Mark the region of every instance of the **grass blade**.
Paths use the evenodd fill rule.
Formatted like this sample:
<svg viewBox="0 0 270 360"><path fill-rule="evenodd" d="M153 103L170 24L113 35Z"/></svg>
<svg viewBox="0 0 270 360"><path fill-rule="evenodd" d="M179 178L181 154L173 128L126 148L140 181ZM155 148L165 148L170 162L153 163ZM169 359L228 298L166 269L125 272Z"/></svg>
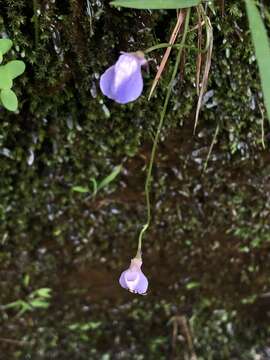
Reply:
<svg viewBox="0 0 270 360"><path fill-rule="evenodd" d="M79 186L74 186L73 188L72 186L72 191L81 193L85 193L89 192L89 189L85 187Z"/></svg>
<svg viewBox="0 0 270 360"><path fill-rule="evenodd" d="M93 185L93 196L96 196L98 190L98 186L97 182L95 178L90 178L90 181Z"/></svg>
<svg viewBox="0 0 270 360"><path fill-rule="evenodd" d="M265 106L267 111L268 117L269 122L270 120L270 52L269 41L266 30L258 9L253 0L245 0L247 12L251 33L252 38L254 46L261 80L261 84L264 97Z"/></svg>
<svg viewBox="0 0 270 360"><path fill-rule="evenodd" d="M97 190L99 190L103 188L113 181L121 171L122 169L122 165L117 165L110 174L102 180L101 181L98 185Z"/></svg>

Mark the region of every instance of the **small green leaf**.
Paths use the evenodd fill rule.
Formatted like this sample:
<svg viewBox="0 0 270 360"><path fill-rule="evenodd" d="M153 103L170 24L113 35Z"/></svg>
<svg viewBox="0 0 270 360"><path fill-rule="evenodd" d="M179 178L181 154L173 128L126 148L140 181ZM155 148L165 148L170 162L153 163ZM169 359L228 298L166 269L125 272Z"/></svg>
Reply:
<svg viewBox="0 0 270 360"><path fill-rule="evenodd" d="M2 54L3 55L9 51L13 44L13 42L9 39L0 39L0 50Z"/></svg>
<svg viewBox="0 0 270 360"><path fill-rule="evenodd" d="M258 9L254 1L252 0L246 0L246 5L249 22L253 43L255 48L255 52L259 69L261 81L262 89L264 97L265 106L267 111L269 122L270 120L270 50L269 41L266 29L263 22Z"/></svg>
<svg viewBox="0 0 270 360"><path fill-rule="evenodd" d="M31 306L35 308L47 308L49 307L49 303L45 301L37 299L33 299L35 300L30 301L29 305L30 303L30 307Z"/></svg>
<svg viewBox="0 0 270 360"><path fill-rule="evenodd" d="M241 303L244 304L253 304L257 299L257 295L253 294L255 295L251 295L245 298L241 299Z"/></svg>
<svg viewBox="0 0 270 360"><path fill-rule="evenodd" d="M95 178L90 178L90 182L92 182L93 186L93 196L95 196L96 195L98 190L98 186L97 182Z"/></svg>
<svg viewBox="0 0 270 360"><path fill-rule="evenodd" d="M13 60L9 62L5 65L5 68L11 78L12 79L13 79L21 75L25 70L25 64L23 61L17 60Z"/></svg>
<svg viewBox="0 0 270 360"><path fill-rule="evenodd" d="M53 232L53 233L55 236L59 236L61 234L62 230L60 228L56 228Z"/></svg>
<svg viewBox="0 0 270 360"><path fill-rule="evenodd" d="M30 298L31 296L32 298L36 296L43 298L50 298L51 296L51 291L53 291L49 288L41 288L37 290L30 294Z"/></svg>
<svg viewBox="0 0 270 360"><path fill-rule="evenodd" d="M0 89L10 89L12 86L12 80L5 68L5 66L0 66Z"/></svg>
<svg viewBox="0 0 270 360"><path fill-rule="evenodd" d="M72 324L68 326L69 330L75 330L79 329L80 325L77 323L73 324Z"/></svg>
<svg viewBox="0 0 270 360"><path fill-rule="evenodd" d="M28 274L26 274L23 279L23 283L25 287L28 287L30 282L30 275Z"/></svg>
<svg viewBox="0 0 270 360"><path fill-rule="evenodd" d="M201 283L197 282L193 281L195 282L189 282L186 286L187 289L190 290L196 288L200 286L200 284Z"/></svg>
<svg viewBox="0 0 270 360"><path fill-rule="evenodd" d="M196 6L202 1L198 0L115 0L110 3L111 5L116 6L132 8L137 9L173 9L186 8L194 6Z"/></svg>
<svg viewBox="0 0 270 360"><path fill-rule="evenodd" d="M86 323L75 323L68 326L69 329L72 330L87 331L91 330L95 330L101 326L101 322L90 322Z"/></svg>
<svg viewBox="0 0 270 360"><path fill-rule="evenodd" d="M23 302L21 300L17 300L17 301L9 303L9 304L3 306L2 308L5 309L15 308L19 308L21 307Z"/></svg>
<svg viewBox="0 0 270 360"><path fill-rule="evenodd" d="M106 186L115 179L120 172L122 168L122 165L117 165L110 174L102 180L101 181L98 185L97 191L105 187Z"/></svg>
<svg viewBox="0 0 270 360"><path fill-rule="evenodd" d="M11 90L9 89L5 90L1 90L0 96L3 106L8 110L12 111L16 111L18 107L18 102L16 94Z"/></svg>
<svg viewBox="0 0 270 360"><path fill-rule="evenodd" d="M89 189L84 187L78 186L74 186L73 188L72 186L72 191L81 193L85 193L89 192Z"/></svg>
<svg viewBox="0 0 270 360"><path fill-rule="evenodd" d="M91 321L93 322L89 322L89 329L94 330L95 330L100 327L102 323L101 322L97 322Z"/></svg>

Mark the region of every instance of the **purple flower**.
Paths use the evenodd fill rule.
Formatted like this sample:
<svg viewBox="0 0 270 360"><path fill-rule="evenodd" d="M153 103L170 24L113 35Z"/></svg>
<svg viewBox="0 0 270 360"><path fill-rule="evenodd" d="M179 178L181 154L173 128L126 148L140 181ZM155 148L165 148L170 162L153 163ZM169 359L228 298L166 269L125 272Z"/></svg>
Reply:
<svg viewBox="0 0 270 360"><path fill-rule="evenodd" d="M136 257L131 260L131 263L129 268L123 272L122 273L119 279L119 282L122 287L134 293L140 294L142 295L146 294L146 293L148 286L148 281L146 277L143 273L141 269L142 264L142 260L141 259Z"/></svg>
<svg viewBox="0 0 270 360"><path fill-rule="evenodd" d="M141 72L141 66L147 63L146 62L143 52L139 51L135 53L122 53L116 63L105 71L101 76L100 81L100 87L103 94L109 98L121 104L125 104L131 102L135 100L141 95L143 88L143 80Z"/></svg>

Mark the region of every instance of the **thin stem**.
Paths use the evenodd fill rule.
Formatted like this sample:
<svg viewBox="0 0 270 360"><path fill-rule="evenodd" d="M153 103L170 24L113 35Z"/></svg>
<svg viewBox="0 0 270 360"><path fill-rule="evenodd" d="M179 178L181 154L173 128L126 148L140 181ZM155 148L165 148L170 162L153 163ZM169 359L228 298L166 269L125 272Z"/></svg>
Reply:
<svg viewBox="0 0 270 360"><path fill-rule="evenodd" d="M190 7L187 10L185 22L184 27L183 36L180 44L179 49L174 67L168 88L166 96L160 117L160 119L156 133L152 149L151 154L145 185L145 193L147 209L147 221L143 226L140 232L138 241L137 258L141 258L141 254L142 242L143 236L150 225L151 219L151 212L150 193L150 189L153 165L155 157L157 146L167 109L169 100L174 82L180 62L183 48L185 43L189 23L190 13Z"/></svg>
<svg viewBox="0 0 270 360"><path fill-rule="evenodd" d="M207 167L208 163L210 157L216 140L219 130L219 122L216 127L216 129L210 146L207 156L204 166L203 171L205 171Z"/></svg>
<svg viewBox="0 0 270 360"><path fill-rule="evenodd" d="M170 47L179 49L181 46L185 48L198 50L196 47L192 46L177 44L163 43L161 43L150 47L143 51L146 54L159 49L164 48L168 48ZM208 32L207 34L207 42L204 50L200 51L202 52L206 52L208 48L209 44L208 37ZM198 25L188 31L186 32L188 33L193 31L197 29L198 27ZM201 26L205 25L205 21L201 21Z"/></svg>
<svg viewBox="0 0 270 360"><path fill-rule="evenodd" d="M155 50L157 50L163 48L173 48L180 49L181 45L182 44L175 44L165 43L162 43L155 45L143 51L146 54L151 52ZM182 47L190 49L198 49L194 46L190 46L184 45L186 46L182 46Z"/></svg>
<svg viewBox="0 0 270 360"><path fill-rule="evenodd" d="M259 105L259 109L261 113L262 118L261 119L261 140L263 149L265 149L265 144L264 139L265 135L264 130L264 112L260 104Z"/></svg>

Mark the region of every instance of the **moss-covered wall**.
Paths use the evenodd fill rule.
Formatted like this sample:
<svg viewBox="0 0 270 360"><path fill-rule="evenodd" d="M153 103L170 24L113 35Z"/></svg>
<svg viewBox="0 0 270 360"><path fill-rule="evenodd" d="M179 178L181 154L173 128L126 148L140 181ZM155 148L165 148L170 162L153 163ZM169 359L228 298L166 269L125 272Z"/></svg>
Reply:
<svg viewBox="0 0 270 360"><path fill-rule="evenodd" d="M263 105L256 65L243 6L234 1L226 2L224 18L217 7L215 14L209 9L214 31L214 50L208 88L210 97L201 112L197 134L193 135L194 118L196 106L195 70L196 56L194 52L187 52L184 76L175 84L154 170L152 198L153 222L144 244L144 270L150 279L150 293L146 298L134 298L118 286L117 278L135 252L138 232L145 219L145 203L143 192L146 166L149 158L153 133L156 129L174 58L174 54L153 98L149 103L147 96L163 51L155 52L145 75L144 95L137 101L126 106L120 106L103 97L98 86L99 75L117 59L120 51L142 50L159 42L167 42L175 22L175 13L122 10L111 8L107 1L89 0L92 16L87 15L87 1L0 0L2 33L14 41L14 50L9 56L23 59L27 66L25 74L14 82L20 105L18 114L0 110L0 216L1 304L24 298L36 288L49 287L53 289L52 303L48 310L29 312L18 318L12 309L1 314L6 337L24 342L19 344L0 341L6 358L33 359L155 359L181 358L186 345L171 346L171 330L168 320L173 315L185 314L191 321L196 351L201 359L249 359L256 345L265 346L267 327L262 316L269 310L264 296L269 290L269 181L270 167L268 122L264 120L264 150L261 131ZM74 186L90 186L90 178L102 179L120 162L125 167L120 176L96 197L71 191ZM205 173L203 167L218 123L219 133ZM196 35L190 32L188 42L196 42ZM30 276L29 286L22 285L26 275ZM194 11L191 24L197 23ZM255 333L259 325L261 333Z"/></svg>

